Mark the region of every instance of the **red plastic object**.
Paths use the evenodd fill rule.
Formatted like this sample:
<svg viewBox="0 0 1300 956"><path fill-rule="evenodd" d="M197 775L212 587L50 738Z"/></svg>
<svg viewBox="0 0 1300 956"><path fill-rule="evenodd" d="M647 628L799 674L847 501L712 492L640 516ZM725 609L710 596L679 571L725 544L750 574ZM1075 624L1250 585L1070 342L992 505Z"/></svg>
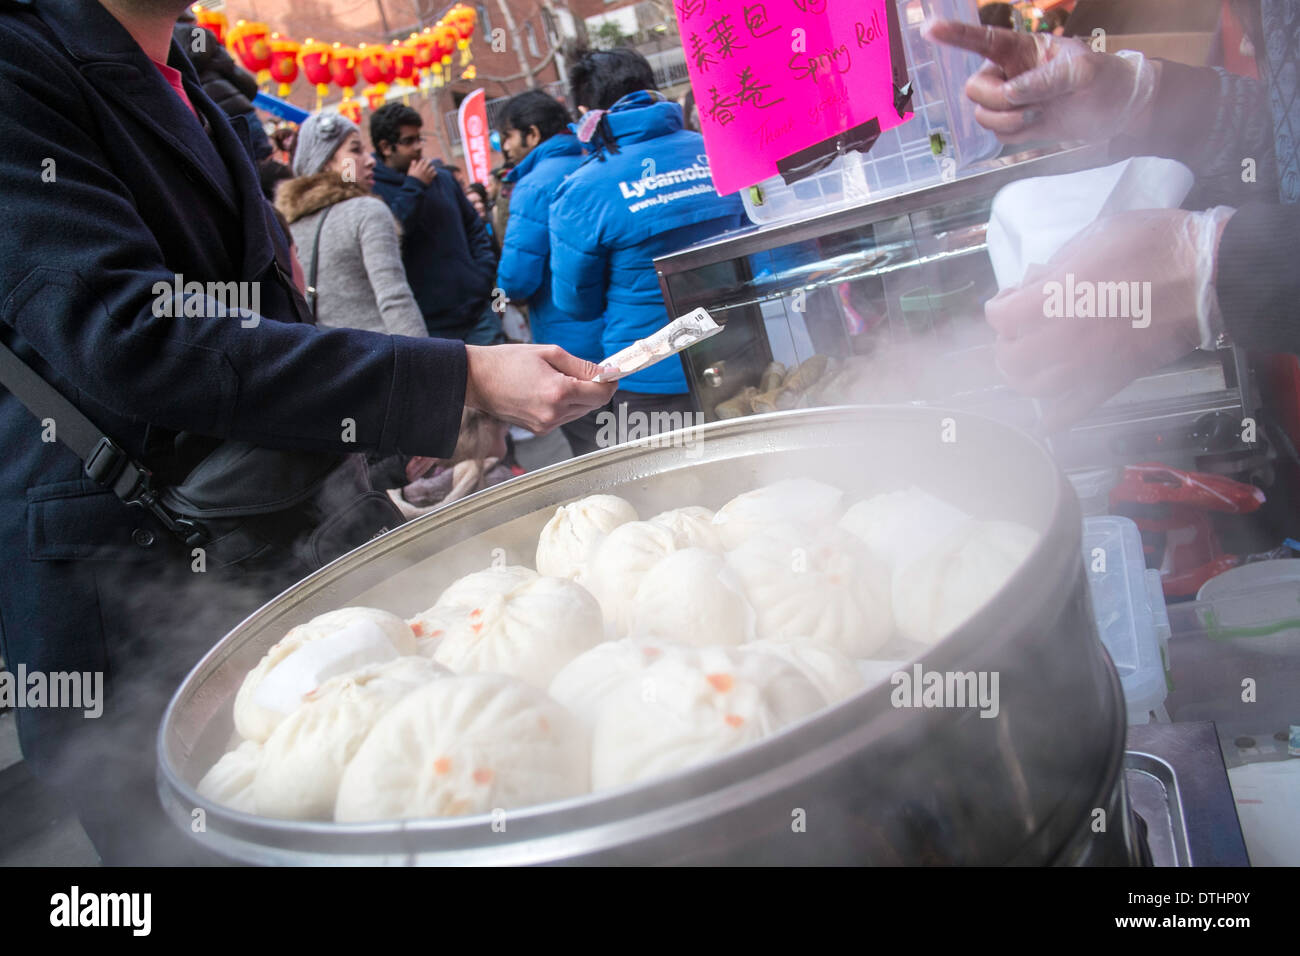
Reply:
<svg viewBox="0 0 1300 956"><path fill-rule="evenodd" d="M1148 504L1164 503L1193 506L1204 510L1238 514L1250 513L1258 509L1265 501L1264 491L1254 486L1213 474L1181 471L1156 462L1150 462L1127 466L1120 480L1111 491L1109 499L1112 507L1121 502Z"/></svg>
<svg viewBox="0 0 1300 956"><path fill-rule="evenodd" d="M1177 470L1156 462L1128 466L1109 497L1112 512L1133 518L1143 535L1144 551L1151 563L1159 562L1164 593L1169 597L1193 597L1207 580L1241 563L1241 557L1223 550L1208 512L1243 515L1257 510L1265 501L1264 493L1256 487L1221 476Z"/></svg>

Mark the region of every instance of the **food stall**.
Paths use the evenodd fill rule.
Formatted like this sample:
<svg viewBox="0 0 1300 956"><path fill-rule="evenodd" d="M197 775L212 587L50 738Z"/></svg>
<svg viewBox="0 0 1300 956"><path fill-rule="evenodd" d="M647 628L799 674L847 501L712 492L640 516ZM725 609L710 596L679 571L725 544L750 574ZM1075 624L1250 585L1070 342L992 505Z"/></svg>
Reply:
<svg viewBox="0 0 1300 956"><path fill-rule="evenodd" d="M1031 430L1040 416L1033 400L1014 395L1003 383L992 356L995 334L984 320L983 303L998 291L986 244L991 205L1000 188L1026 178L1061 175L1106 164L1104 149L1082 148L1047 154L1015 154L982 162L967 175L851 207L751 228L656 260L665 299L673 315L703 306L728 330L691 350L685 364L696 409L709 421L792 408L854 403L929 402L978 411ZM1236 349L1198 353L1167 369L1135 381L1065 435L1052 439L1058 459L1066 470L1102 469L1156 457L1172 466L1192 469L1206 456L1235 461L1234 473L1247 475L1265 450L1242 442L1237 424L1256 412L1258 397L1248 363Z"/></svg>
<svg viewBox="0 0 1300 956"><path fill-rule="evenodd" d="M987 248L994 196L1009 183L1098 167L1104 154L1087 148L1000 154L946 118L956 72L913 54L915 125L886 131L869 159L841 156L809 176L745 188L753 226L656 260L668 312L679 317L703 307L724 330L681 354L701 425L668 435L652 435L526 475L412 521L332 563L263 607L220 641L174 695L158 737L159 789L171 819L225 858L257 864L974 864L1211 866L1249 863L1229 771L1275 759L1293 672L1284 663L1258 676L1269 703L1243 715L1212 673L1238 674L1243 659L1224 631L1255 624L1222 616L1243 593L1170 605L1135 520L1106 512L1126 466L1148 460L1248 479L1267 466L1269 443L1244 441L1236 424L1256 413L1259 397L1246 356L1230 349L1196 356L1134 382L1074 429L1045 441L1033 436L1041 409L1001 384L981 306L998 289ZM390 681L402 667L420 678L364 719L353 706L367 680ZM916 1L890 6L900 41L917 52Z"/></svg>

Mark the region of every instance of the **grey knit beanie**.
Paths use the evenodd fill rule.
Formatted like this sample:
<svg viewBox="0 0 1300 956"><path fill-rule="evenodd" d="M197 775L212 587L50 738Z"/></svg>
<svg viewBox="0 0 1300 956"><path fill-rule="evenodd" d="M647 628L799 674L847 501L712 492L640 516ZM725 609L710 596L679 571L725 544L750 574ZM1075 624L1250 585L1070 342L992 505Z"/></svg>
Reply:
<svg viewBox="0 0 1300 956"><path fill-rule="evenodd" d="M314 174L322 170L346 138L352 133L361 133L356 124L336 113L318 112L308 117L299 128L292 168L295 176L305 176Z"/></svg>

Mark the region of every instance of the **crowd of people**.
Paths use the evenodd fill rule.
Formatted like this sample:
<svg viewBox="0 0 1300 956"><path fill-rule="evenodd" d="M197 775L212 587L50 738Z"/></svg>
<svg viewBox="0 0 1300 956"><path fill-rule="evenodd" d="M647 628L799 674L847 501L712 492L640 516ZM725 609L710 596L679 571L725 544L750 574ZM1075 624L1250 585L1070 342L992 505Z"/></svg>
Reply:
<svg viewBox="0 0 1300 956"><path fill-rule="evenodd" d="M527 341L560 346L570 354L595 364L669 322L653 267L654 257L742 224L739 198L696 189L662 205L630 204L620 183L642 179L649 168L666 173L692 167L705 150L699 134L686 129L681 107L658 94L650 64L635 50L581 52L570 65L570 99L579 115L542 90L527 90L505 103L498 129L506 162L484 182L467 182L461 169L426 156L421 116L409 106L391 102L369 115L367 151L361 128L333 111L311 115L287 144L292 168L256 152L266 190L287 229L317 326L462 340L475 346L508 342L502 318L508 308L525 317ZM692 411L685 377L677 362L666 362L628 377L609 404L561 426L572 454L594 452L602 412L645 413L648 424L664 420L652 413ZM412 490L393 490L400 508L410 511ZM483 482L493 471L480 468Z"/></svg>

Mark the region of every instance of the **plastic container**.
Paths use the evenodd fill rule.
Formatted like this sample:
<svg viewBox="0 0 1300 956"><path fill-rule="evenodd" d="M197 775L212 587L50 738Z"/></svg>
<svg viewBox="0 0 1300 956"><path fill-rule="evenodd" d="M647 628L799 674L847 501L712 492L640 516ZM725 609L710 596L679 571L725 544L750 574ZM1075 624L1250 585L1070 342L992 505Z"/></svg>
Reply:
<svg viewBox="0 0 1300 956"><path fill-rule="evenodd" d="M1147 724L1153 711L1165 721L1164 705L1168 691L1162 643L1167 646L1170 625L1157 571L1149 574L1144 561L1140 532L1132 519L1108 515L1083 519L1083 554L1098 632L1119 673L1126 700L1129 724Z"/></svg>
<svg viewBox="0 0 1300 956"><path fill-rule="evenodd" d="M740 192L748 213L756 224L803 218L835 208L861 204L894 193L944 180L958 178L973 164L997 154L1001 148L994 134L976 124L972 106L963 94L964 83L982 64L978 55L927 42L919 32L926 19L954 19L979 24L976 0L896 0L909 76L913 86L912 119L882 134L866 155L854 151L840 156L820 172L788 186L778 175ZM932 150L932 133L941 138L944 147L938 155Z"/></svg>

